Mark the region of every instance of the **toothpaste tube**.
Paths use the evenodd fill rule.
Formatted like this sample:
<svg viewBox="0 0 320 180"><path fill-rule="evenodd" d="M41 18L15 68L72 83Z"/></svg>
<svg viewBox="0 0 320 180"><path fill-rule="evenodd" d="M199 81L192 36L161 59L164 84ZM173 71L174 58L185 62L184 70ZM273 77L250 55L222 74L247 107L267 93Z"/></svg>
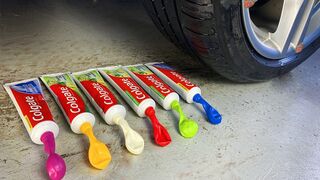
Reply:
<svg viewBox="0 0 320 180"><path fill-rule="evenodd" d="M152 72L148 68L142 64L135 65L131 65L123 67L134 79L137 82L152 96L152 98L156 100L163 108L167 110L172 110L170 109L176 110L179 114L180 118L179 119L179 130L181 135L188 138L193 137L197 133L198 129L198 125L193 121L185 117L179 102L179 95L174 91L157 76Z"/></svg>
<svg viewBox="0 0 320 180"><path fill-rule="evenodd" d="M96 69L90 69L85 71L74 73L72 73L73 78L94 106L99 113L109 125L118 125L121 127L124 134L126 147L131 153L135 154L139 154L143 151L144 147L144 141L142 137L128 125L127 121L125 120L126 110L124 106L120 104L114 95L110 90L108 86L102 77Z"/></svg>
<svg viewBox="0 0 320 180"><path fill-rule="evenodd" d="M74 133L81 134L80 128L83 123L87 122L94 126L95 122L95 118L93 114L89 110L84 101L81 95L79 90L69 74L63 73L57 73L59 74L54 74L41 76L41 79L49 90L58 104L66 118L71 128Z"/></svg>
<svg viewBox="0 0 320 180"><path fill-rule="evenodd" d="M41 79L49 90L65 116L73 132L79 134L86 134L90 141L89 156L89 160L92 165L98 169L104 169L108 165L111 160L111 157L109 151L103 143L103 147L100 141L97 140L92 131L92 126L93 128L95 122L95 118L93 114L89 110L85 103L81 94L70 74L66 73L56 73L58 74L45 75L41 76ZM91 150L91 148L100 148L98 149ZM96 152L100 150L102 152ZM92 157L96 155L98 157Z"/></svg>
<svg viewBox="0 0 320 180"><path fill-rule="evenodd" d="M160 124L155 114L155 103L145 91L134 81L126 71L119 66L111 66L113 67L100 68L99 71L107 80L119 93L131 107L138 115L138 116L143 117L147 116L151 121L154 135L155 143L161 146L166 146L171 142L171 138L169 134L165 128Z"/></svg>
<svg viewBox="0 0 320 180"><path fill-rule="evenodd" d="M59 130L58 125L53 121L53 117L50 111L47 103L44 98L40 83L38 79L34 78L35 79L31 79L12 83L5 84L4 87L14 104L32 141L37 144L44 144L45 150L49 156L47 161L46 168L50 178L53 179L62 179L65 174L66 168L65 162L60 156L55 153L55 138L57 137Z"/></svg>
<svg viewBox="0 0 320 180"><path fill-rule="evenodd" d="M156 62L154 63L147 63L146 66L156 74L165 82L170 86L177 92L179 93L181 97L187 101L188 103L192 103L195 102L201 104L205 111L207 115L209 122L213 124L218 124L220 123L222 118L218 111L213 108L201 95L201 91L199 87L192 83L180 74L177 72L171 67L162 62Z"/></svg>
<svg viewBox="0 0 320 180"><path fill-rule="evenodd" d="M165 109L167 110L171 110L171 105L173 101L179 101L179 95L175 92L166 84L158 77L153 73L145 66L141 64L136 64L138 65L131 65L123 67L134 79L139 85L143 87L143 89L147 91L152 97L154 99Z"/></svg>

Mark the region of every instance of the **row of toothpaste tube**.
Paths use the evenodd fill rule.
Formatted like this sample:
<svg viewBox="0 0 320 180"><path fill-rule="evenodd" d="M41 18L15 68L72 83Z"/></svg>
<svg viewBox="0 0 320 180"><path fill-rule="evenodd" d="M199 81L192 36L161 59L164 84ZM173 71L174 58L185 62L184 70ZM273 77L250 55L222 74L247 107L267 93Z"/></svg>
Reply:
<svg viewBox="0 0 320 180"><path fill-rule="evenodd" d="M89 110L78 87L79 87L102 117L108 125L116 125L120 126L123 132L125 140L125 145L129 152L136 155L142 153L144 146L144 140L138 133L131 128L125 119L126 109L120 104L107 83L111 84L136 113L139 117L148 117L152 125L155 144L162 146L170 144L171 138L165 127L159 121L156 116L155 109L155 101L166 110L175 110L179 115L178 125L180 134L186 138L192 138L198 131L198 124L193 120L188 118L183 112L179 102L179 94L187 103L198 103L202 105L210 123L218 125L221 121L221 115L210 105L202 98L200 88L186 79L172 68L161 62L159 63L153 63L124 66L115 66L103 68L93 69L75 73L61 73L41 76L40 78L52 95L61 109L67 120L73 132L77 134L83 134L87 136L90 144L88 154L89 161L92 166L98 169L103 169L108 166L111 160L111 156L107 146L96 138L93 132L93 127L95 123L95 117ZM43 144L48 157L46 164L47 173L51 179L61 179L65 176L66 166L64 161L55 151L55 140L59 131L58 125L54 122L53 117L45 100L38 78L16 82L3 85L5 88L15 105L32 141L37 144Z"/></svg>

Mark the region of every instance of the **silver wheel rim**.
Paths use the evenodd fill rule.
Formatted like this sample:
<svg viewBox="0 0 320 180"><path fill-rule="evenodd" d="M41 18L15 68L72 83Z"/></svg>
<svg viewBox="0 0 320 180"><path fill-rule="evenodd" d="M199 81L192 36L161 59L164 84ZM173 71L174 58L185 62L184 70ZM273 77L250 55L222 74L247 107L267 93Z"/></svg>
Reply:
<svg viewBox="0 0 320 180"><path fill-rule="evenodd" d="M249 40L254 49L261 55L267 58L275 60L283 59L289 57L298 53L299 53L316 39L320 36L320 0L272 0L266 1L263 5L256 0L242 0L242 10L245 29Z"/></svg>

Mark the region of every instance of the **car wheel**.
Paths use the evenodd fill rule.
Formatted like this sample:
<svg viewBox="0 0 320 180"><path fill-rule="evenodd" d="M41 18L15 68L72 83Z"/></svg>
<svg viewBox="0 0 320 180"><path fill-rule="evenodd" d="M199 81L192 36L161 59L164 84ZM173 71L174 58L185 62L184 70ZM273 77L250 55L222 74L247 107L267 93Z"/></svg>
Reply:
<svg viewBox="0 0 320 180"><path fill-rule="evenodd" d="M264 81L279 76L288 72L297 66L309 57L320 45L320 0L218 0L142 0L145 7L150 17L161 32L172 42L186 52L205 63L211 68L220 74L229 79L240 82L247 82Z"/></svg>

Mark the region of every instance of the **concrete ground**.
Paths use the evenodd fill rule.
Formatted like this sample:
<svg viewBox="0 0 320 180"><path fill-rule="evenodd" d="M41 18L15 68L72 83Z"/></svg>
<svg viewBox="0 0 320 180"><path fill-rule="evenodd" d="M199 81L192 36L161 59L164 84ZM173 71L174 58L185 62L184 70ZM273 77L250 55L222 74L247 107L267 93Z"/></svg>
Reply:
<svg viewBox="0 0 320 180"><path fill-rule="evenodd" d="M63 156L67 164L67 173L64 179L216 179L320 179L320 60L320 49L303 64L285 76L264 83L252 84L239 84L233 83L210 71L183 53L164 38L158 31L147 16L140 4L136 1L118 0L96 3L83 0L47 1L1 1L0 22L0 84L36 77L43 74L70 71L78 71L94 67L102 67L110 65L143 63L159 60L167 61L177 66L185 75L202 88L203 94L223 115L223 122L217 126L209 124L200 110L192 104L182 103L183 109L198 122L200 127L198 135L192 139L185 139L178 134L176 115L157 107L159 118L168 129L173 139L172 144L164 148L154 145L150 133L150 125L148 120L137 117L129 107L127 118L132 127L140 133L145 140L145 151L139 156L131 155L124 147L120 128L108 126L98 115L94 129L97 137L107 144L111 151L113 159L109 167L104 170L94 170L88 163L87 157L88 141L84 136L72 133L62 114L46 90L45 94L55 119L60 127L60 132L57 142L57 152ZM0 87L0 179L45 179L44 164L46 157L41 147L32 143L8 95Z"/></svg>

